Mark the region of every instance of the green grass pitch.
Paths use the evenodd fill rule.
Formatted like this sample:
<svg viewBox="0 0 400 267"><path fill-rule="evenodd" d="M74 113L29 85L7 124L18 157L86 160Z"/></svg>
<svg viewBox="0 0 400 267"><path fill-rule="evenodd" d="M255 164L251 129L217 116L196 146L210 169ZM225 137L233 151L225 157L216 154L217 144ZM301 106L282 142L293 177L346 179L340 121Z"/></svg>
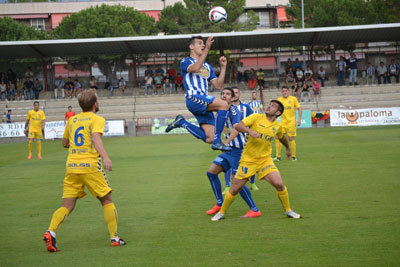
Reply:
<svg viewBox="0 0 400 267"><path fill-rule="evenodd" d="M298 162L284 160L277 163L290 194L292 208L304 216L302 220L294 220L286 217L274 189L264 181L257 182L260 190L252 193L262 213L262 217L251 219L240 218L248 209L243 200L238 196L223 221L213 223L205 213L215 202L205 171L218 153L205 144L188 135L140 137L134 138L107 138L103 141L113 162L113 171L107 174L114 190L113 198L119 213L119 233L128 243L125 247L111 248L101 206L90 194L78 202L76 208L63 225L57 236L60 253L48 253L41 238L49 224L53 211L60 206L67 150L62 148L60 140L43 142L43 160L27 160L27 143L0 143L0 266L215 266L219 265L232 266L400 266L400 126L379 127L300 129L297 136Z"/></svg>

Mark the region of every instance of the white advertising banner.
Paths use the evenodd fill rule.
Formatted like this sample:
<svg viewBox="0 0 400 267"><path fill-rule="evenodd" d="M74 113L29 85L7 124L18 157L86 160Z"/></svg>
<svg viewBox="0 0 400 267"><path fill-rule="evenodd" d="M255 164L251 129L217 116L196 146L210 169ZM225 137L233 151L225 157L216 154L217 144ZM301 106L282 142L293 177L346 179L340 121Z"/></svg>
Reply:
<svg viewBox="0 0 400 267"><path fill-rule="evenodd" d="M392 107L388 108L378 108L356 109L349 110L335 109L330 109L330 122L331 126L361 126L384 125L389 125L400 124L400 107Z"/></svg>
<svg viewBox="0 0 400 267"><path fill-rule="evenodd" d="M26 123L3 123L5 124L0 124L0 138L5 137L24 137L24 124Z"/></svg>
<svg viewBox="0 0 400 267"><path fill-rule="evenodd" d="M106 124L104 130L104 136L124 136L125 132L125 128L124 121L122 120L109 120L111 121L106 121Z"/></svg>

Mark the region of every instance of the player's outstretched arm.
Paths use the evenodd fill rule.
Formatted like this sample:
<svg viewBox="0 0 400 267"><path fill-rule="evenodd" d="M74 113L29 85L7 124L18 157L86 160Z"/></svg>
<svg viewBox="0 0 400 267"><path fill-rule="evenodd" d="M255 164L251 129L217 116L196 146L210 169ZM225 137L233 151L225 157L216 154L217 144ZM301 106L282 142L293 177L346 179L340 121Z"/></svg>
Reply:
<svg viewBox="0 0 400 267"><path fill-rule="evenodd" d="M223 56L221 56L219 60L220 64L220 74L218 78L214 80L212 80L213 86L217 89L221 90L223 88L225 76L226 71L227 61L225 57Z"/></svg>
<svg viewBox="0 0 400 267"><path fill-rule="evenodd" d="M197 73L199 72L201 68L205 61L212 44L214 42L213 38L215 37L211 36L207 39L205 46L205 47L201 55L197 61L193 64L188 67L188 72Z"/></svg>
<svg viewBox="0 0 400 267"><path fill-rule="evenodd" d="M289 145L288 142L286 135L283 135L282 138L279 138L279 141L284 145L286 149L286 153L287 159L290 159L291 157L291 150Z"/></svg>
<svg viewBox="0 0 400 267"><path fill-rule="evenodd" d="M103 160L104 169L108 171L112 171L112 162L108 156L108 155L104 147L104 145L101 138L102 135L99 133L93 133L92 136L92 141L95 148Z"/></svg>
<svg viewBox="0 0 400 267"><path fill-rule="evenodd" d="M258 132L254 131L249 128L246 127L242 121L234 125L234 129L235 129L239 132L243 132L247 133L254 138L257 138L261 135Z"/></svg>
<svg viewBox="0 0 400 267"><path fill-rule="evenodd" d="M239 132L235 129L233 129L229 136L224 143L227 147L231 141L238 136Z"/></svg>

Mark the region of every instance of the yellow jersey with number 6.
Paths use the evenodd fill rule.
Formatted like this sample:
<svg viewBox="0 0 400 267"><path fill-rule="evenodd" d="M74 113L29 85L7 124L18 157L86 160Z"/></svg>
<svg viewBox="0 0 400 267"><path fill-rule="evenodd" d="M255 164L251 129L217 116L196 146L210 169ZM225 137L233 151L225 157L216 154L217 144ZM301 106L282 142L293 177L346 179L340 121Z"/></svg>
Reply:
<svg viewBox="0 0 400 267"><path fill-rule="evenodd" d="M63 138L70 140L69 141L69 153L66 165L66 169L67 173L89 173L101 171L102 167L101 157L99 155L92 142L92 133L98 133L103 134L105 123L105 119L91 112L83 112L70 118L67 123Z"/></svg>
<svg viewBox="0 0 400 267"><path fill-rule="evenodd" d="M36 110L30 110L27 115L27 120L29 120L29 132L42 132L42 121L46 119L45 114L42 110L34 111Z"/></svg>

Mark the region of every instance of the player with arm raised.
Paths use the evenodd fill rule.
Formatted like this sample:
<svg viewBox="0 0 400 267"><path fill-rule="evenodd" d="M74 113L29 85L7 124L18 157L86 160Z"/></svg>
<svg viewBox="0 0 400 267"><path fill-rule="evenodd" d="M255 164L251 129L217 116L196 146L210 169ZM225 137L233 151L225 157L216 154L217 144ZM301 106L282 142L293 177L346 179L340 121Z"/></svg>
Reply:
<svg viewBox="0 0 400 267"><path fill-rule="evenodd" d="M221 142L221 134L223 130L229 108L226 101L208 95L208 82L211 82L214 87L218 89L222 89L224 82L227 61L223 55L219 60L221 68L220 76L216 77L213 67L205 61L212 44L214 42L213 37L209 37L205 45L201 36L194 36L189 40L190 56L183 59L180 64L183 77L184 86L186 93L186 105L188 109L196 118L200 126L199 127L186 121L182 115L178 115L172 123L166 128L166 132L170 132L173 128L182 127L197 138L207 143L212 144L212 149L217 150L228 151L232 149ZM213 111L217 111L215 119Z"/></svg>

